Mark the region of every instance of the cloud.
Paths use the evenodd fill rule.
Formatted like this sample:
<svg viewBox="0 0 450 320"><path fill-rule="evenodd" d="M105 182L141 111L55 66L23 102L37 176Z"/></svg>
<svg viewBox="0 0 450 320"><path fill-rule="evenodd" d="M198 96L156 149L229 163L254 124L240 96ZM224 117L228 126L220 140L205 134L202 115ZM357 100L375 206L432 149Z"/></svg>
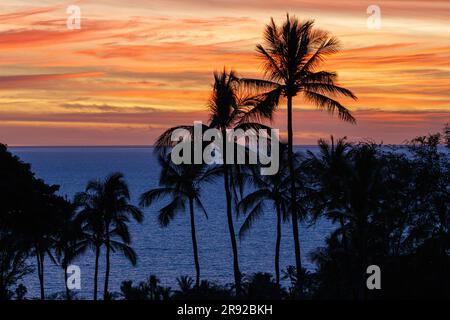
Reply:
<svg viewBox="0 0 450 320"><path fill-rule="evenodd" d="M77 73L51 74L44 74L22 75L0 76L0 90L15 89L25 88L42 87L42 85L45 85L44 82L58 82L62 80L74 79L79 78L93 78L100 77L104 74L101 72L81 72Z"/></svg>
<svg viewBox="0 0 450 320"><path fill-rule="evenodd" d="M8 13L0 14L0 22L6 23L11 21L17 23L17 20L23 18L31 17L32 16L44 14L53 12L60 8L60 6L52 6L50 7L34 8L23 10Z"/></svg>
<svg viewBox="0 0 450 320"><path fill-rule="evenodd" d="M104 105L91 104L91 105L75 103L66 103L61 105L62 108L70 110L91 111L98 112L121 113L137 113L142 114L151 113L159 111L158 109L152 107L132 106L118 106L103 104Z"/></svg>

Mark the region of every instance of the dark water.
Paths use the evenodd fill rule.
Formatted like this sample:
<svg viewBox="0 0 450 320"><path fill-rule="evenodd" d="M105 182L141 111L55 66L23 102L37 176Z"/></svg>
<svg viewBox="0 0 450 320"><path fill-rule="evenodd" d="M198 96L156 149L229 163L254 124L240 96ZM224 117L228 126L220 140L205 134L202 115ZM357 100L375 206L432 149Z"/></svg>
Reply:
<svg viewBox="0 0 450 320"><path fill-rule="evenodd" d="M141 193L158 186L159 168L151 148L133 147L77 148L44 148L11 148L11 151L30 164L37 177L44 179L48 183L61 185L60 193L71 198L77 192L83 190L89 180L102 178L111 173L118 171L123 172L130 188L134 205ZM131 223L130 228L133 241L132 245L138 254L138 266L132 267L126 259L117 254L112 255L110 291L119 291L121 282L128 279L138 282L153 274L160 278L163 285L176 287L176 277L183 275L195 276L188 214L180 213L169 227L163 229L156 223L159 206L145 209L145 221L141 224ZM223 284L233 282L232 255L225 214L225 197L221 182L204 187L202 195L203 202L209 215L208 221L199 213L196 218L202 277ZM269 209L261 219L255 223L247 237L239 242L239 254L241 270L246 274L261 271L274 273L275 218L274 211ZM315 268L308 258L308 253L323 244L325 236L329 234L332 225L325 221L312 227L302 226L300 232L303 262L307 268ZM87 253L73 263L80 266L82 287L78 294L79 298L92 298L94 258L92 253ZM63 271L47 260L45 273L46 294L64 291ZM283 232L281 254L281 266L294 265L292 233L290 225L284 225ZM29 292L28 296L37 296L39 288L37 274L32 274L23 281ZM237 231L242 223L242 219L238 219L235 224ZM104 259L102 255L100 275L103 274ZM99 284L103 280L101 275Z"/></svg>

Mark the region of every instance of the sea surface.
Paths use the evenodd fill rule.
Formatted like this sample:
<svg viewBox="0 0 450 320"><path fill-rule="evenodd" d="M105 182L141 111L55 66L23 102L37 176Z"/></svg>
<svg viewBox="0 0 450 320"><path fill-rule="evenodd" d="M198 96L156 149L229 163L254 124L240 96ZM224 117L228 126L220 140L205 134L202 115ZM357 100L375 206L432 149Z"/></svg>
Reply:
<svg viewBox="0 0 450 320"><path fill-rule="evenodd" d="M44 179L46 183L60 185L60 194L72 198L76 192L83 191L89 180L101 179L114 172L122 172L130 188L133 204L137 205L140 194L150 189L158 187L159 173L160 169L151 147L17 147L9 149L25 162L30 163L37 177ZM157 222L158 210L164 205L164 201L146 210L143 224L130 223L130 230L132 237L132 245L138 256L138 263L135 268L119 254L113 254L111 261L110 291L120 291L120 285L123 280L143 281L153 274L161 280L161 285L177 288L176 278L182 275L195 277L190 230L189 217L187 213L180 213L168 227L162 229ZM202 199L210 219L200 213L196 215L197 234L202 278L222 284L231 283L233 279L232 254L226 219L225 195L222 181L204 186ZM276 219L274 211L269 207L261 219L256 222L247 236L239 241L239 259L241 271L246 275L261 271L274 273L274 256ZM308 255L318 247L324 244L324 240L334 227L327 221L322 221L313 226L302 225L300 229L302 260L305 266L311 270L315 268ZM81 267L81 289L76 293L79 298L92 298L94 265L94 255L90 251L72 263ZM63 271L46 257L45 274L46 295L64 291ZM294 252L291 225L285 224L282 231L281 258L281 268L294 264ZM28 289L28 297L37 297L39 293L38 275L34 272L21 281ZM99 296L102 297L104 265L103 254L100 263ZM235 220L235 227L238 231L243 221L242 217ZM298 147L300 151L312 150L316 147ZM30 260L30 264L34 264L35 260Z"/></svg>

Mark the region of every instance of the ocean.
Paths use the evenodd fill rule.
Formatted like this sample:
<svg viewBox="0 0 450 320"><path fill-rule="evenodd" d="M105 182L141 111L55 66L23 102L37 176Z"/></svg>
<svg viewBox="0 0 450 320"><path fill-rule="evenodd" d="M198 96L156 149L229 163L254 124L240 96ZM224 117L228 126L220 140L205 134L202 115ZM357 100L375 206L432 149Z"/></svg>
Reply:
<svg viewBox="0 0 450 320"><path fill-rule="evenodd" d="M159 165L151 147L11 147L10 151L32 166L32 171L47 183L60 185L60 194L71 199L76 192L83 191L88 181L95 179L101 179L114 172L122 172L129 186L133 204L137 205L140 194L150 189L158 187L159 173ZM146 280L151 274L156 275L161 281L161 285L177 288L176 278L183 275L195 277L189 219L188 213L180 213L168 227L160 228L157 219L158 210L164 205L164 201L159 204L144 210L145 218L142 224L133 222L129 225L132 238L132 245L138 256L138 263L135 268L124 258L118 254L113 254L111 261L110 292L119 292L121 281L131 280L135 283ZM208 220L199 211L196 216L197 236L202 278L222 284L231 283L233 279L232 254L226 219L226 206L222 180L204 187L202 191L202 200L209 216ZM244 275L250 275L255 272L265 272L274 273L274 256L276 219L275 212L269 208L261 219L256 222L247 236L238 242L240 268ZM303 264L309 269L315 269L308 256L311 252L322 245L333 227L328 221L321 221L313 226L301 225L300 236ZM78 298L92 299L93 290L94 256L91 251L73 261L81 270L81 289L77 293ZM45 281L46 295L62 292L64 288L63 270L46 258L45 269ZM294 265L294 253L291 224L285 224L282 231L281 255L280 260L282 269L289 265ZM39 293L39 284L36 272L21 280L28 290L27 298L37 297ZM99 296L102 297L103 288L104 256L102 255L100 261ZM242 217L235 219L235 227L238 232L243 221ZM317 147L298 147L301 152ZM35 260L30 260L30 264L35 264Z"/></svg>

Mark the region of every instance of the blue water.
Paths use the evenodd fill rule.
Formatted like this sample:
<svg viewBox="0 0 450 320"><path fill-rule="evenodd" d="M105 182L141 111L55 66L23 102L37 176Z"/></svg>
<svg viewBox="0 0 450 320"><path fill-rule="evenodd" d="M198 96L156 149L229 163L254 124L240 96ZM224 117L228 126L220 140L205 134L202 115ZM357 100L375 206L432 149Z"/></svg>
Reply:
<svg viewBox="0 0 450 320"><path fill-rule="evenodd" d="M30 163L37 177L44 179L47 183L60 185L60 194L71 198L76 192L83 191L89 180L103 178L110 173L118 171L123 172L130 188L133 203L137 205L139 196L143 192L158 186L159 170L158 164L151 148L135 147L24 147L9 149L25 162ZM157 222L157 213L162 204L145 210L145 221L141 224L131 223L132 245L138 256L138 265L133 268L125 258L113 253L111 268L110 291L120 291L120 283L125 280L141 281L154 274L161 279L161 285L176 287L176 277L183 275L195 276L192 253L189 219L187 214L181 212L167 228L161 228ZM221 182L205 186L202 195L202 199L209 216L208 221L200 212L196 217L198 243L202 278L225 284L233 282L232 254L225 213L225 197ZM275 217L274 211L269 209L261 219L255 223L247 237L239 242L239 258L241 270L246 275L259 271L274 273ZM301 226L300 233L303 264L310 269L315 268L308 258L310 252L322 244L332 228L328 222L324 221L312 227ZM94 258L92 253L88 253L73 262L81 268L81 289L78 293L79 298L92 298L93 284ZM64 291L63 271L47 259L45 271L46 294ZM284 225L283 230L281 253L282 268L294 264L293 251L292 230L290 225ZM37 275L32 273L22 281L28 289L28 297L38 297L39 287ZM99 293L101 297L102 289L104 259L102 255L100 269ZM242 217L234 222L237 231L242 222Z"/></svg>

